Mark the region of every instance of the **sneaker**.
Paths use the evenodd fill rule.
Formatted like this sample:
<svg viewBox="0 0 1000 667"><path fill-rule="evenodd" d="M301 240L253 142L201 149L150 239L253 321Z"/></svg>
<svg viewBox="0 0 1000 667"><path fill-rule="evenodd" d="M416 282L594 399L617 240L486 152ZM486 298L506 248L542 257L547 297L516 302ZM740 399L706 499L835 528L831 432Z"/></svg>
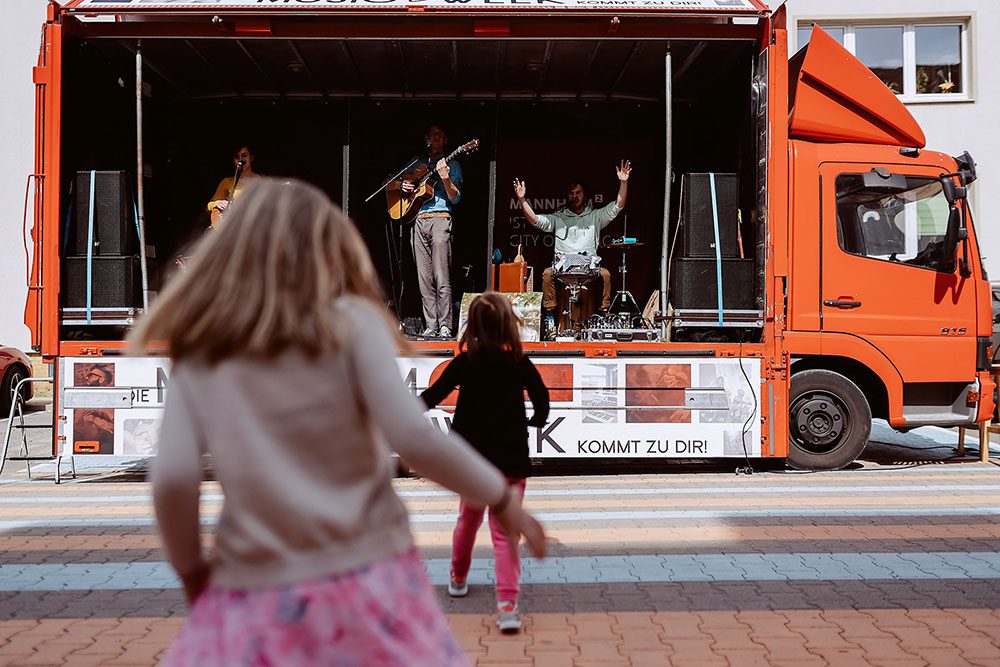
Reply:
<svg viewBox="0 0 1000 667"><path fill-rule="evenodd" d="M521 629L522 625L517 604L509 601L502 601L497 604L498 617L496 623L501 632L508 633L516 633Z"/></svg>
<svg viewBox="0 0 1000 667"><path fill-rule="evenodd" d="M442 326L438 332L438 336L442 338L452 338L452 332L448 326Z"/></svg>
<svg viewBox="0 0 1000 667"><path fill-rule="evenodd" d="M448 592L451 597L465 597L468 593L468 584L466 579L462 579L460 580L452 574L449 581L448 588Z"/></svg>
<svg viewBox="0 0 1000 667"><path fill-rule="evenodd" d="M428 338L437 337L438 333L437 330L431 327L427 327L421 334L421 337Z"/></svg>

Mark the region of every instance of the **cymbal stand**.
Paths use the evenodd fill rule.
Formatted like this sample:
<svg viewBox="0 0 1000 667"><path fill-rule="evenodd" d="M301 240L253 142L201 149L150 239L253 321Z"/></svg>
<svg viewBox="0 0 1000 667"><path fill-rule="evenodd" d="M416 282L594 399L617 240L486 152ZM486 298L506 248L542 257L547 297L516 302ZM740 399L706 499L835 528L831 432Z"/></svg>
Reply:
<svg viewBox="0 0 1000 667"><path fill-rule="evenodd" d="M615 312L641 312L633 295L627 289L626 285L627 267L626 255L627 249L623 247L620 270L622 281L621 289L617 292L612 301L610 311Z"/></svg>

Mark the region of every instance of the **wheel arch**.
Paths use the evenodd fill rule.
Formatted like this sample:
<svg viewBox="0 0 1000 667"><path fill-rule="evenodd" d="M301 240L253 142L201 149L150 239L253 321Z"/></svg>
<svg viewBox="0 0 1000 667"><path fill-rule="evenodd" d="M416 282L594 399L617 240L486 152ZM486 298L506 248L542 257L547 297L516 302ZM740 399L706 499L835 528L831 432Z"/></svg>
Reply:
<svg viewBox="0 0 1000 667"><path fill-rule="evenodd" d="M806 370L826 370L840 374L853 382L862 392L868 402L873 418L889 419L889 393L885 383L880 376L867 366L859 361L847 357L818 355L808 355L793 359L791 367L792 376Z"/></svg>
<svg viewBox="0 0 1000 667"><path fill-rule="evenodd" d="M863 338L850 334L834 332L804 332L796 331L786 334L786 347L792 359L791 373L795 373L797 364L807 362L799 368L804 371L808 368L825 369L840 373L855 382L868 398L868 389L881 400L886 400L877 407L871 404L872 399L868 399L874 415L884 417L893 426L905 425L903 410L903 379L896 367L883 351Z"/></svg>

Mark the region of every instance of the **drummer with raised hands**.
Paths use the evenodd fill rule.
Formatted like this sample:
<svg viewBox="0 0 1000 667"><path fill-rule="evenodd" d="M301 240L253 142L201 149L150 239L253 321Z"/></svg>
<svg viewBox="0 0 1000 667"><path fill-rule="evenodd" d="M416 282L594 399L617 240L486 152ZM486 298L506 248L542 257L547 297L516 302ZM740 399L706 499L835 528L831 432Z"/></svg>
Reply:
<svg viewBox="0 0 1000 667"><path fill-rule="evenodd" d="M601 231L612 222L625 206L631 168L629 160L623 160L616 168L619 188L616 200L596 210L591 205L588 192L580 181L570 181L568 190L566 206L557 212L548 214L536 214L526 198L526 183L520 179L514 178L514 192L528 222L543 232L552 232L555 236L555 252L597 255ZM542 278L543 304L548 319L552 317L557 307L557 299L552 267L544 269ZM603 285L602 311L607 311L611 304L611 276L607 269L601 268L600 273Z"/></svg>

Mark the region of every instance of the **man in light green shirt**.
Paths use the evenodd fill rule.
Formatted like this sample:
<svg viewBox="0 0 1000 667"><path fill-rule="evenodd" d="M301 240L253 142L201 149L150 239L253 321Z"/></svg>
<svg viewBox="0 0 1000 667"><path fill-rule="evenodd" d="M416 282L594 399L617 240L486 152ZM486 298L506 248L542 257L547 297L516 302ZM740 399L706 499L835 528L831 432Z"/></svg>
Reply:
<svg viewBox="0 0 1000 667"><path fill-rule="evenodd" d="M567 196L566 206L557 212L549 214L536 214L525 197L526 187L524 181L514 178L515 194L528 222L542 231L555 233L555 252L560 253L585 253L597 256L601 230L611 223L625 206L631 166L629 160L624 160L615 168L620 183L616 200L599 209L593 209L590 204L588 194L579 182L571 183ZM557 308L557 301L551 266L544 270L542 278L543 294L543 307L551 312ZM608 270L601 268L601 276L604 284L601 310L610 309L611 295L611 278Z"/></svg>

